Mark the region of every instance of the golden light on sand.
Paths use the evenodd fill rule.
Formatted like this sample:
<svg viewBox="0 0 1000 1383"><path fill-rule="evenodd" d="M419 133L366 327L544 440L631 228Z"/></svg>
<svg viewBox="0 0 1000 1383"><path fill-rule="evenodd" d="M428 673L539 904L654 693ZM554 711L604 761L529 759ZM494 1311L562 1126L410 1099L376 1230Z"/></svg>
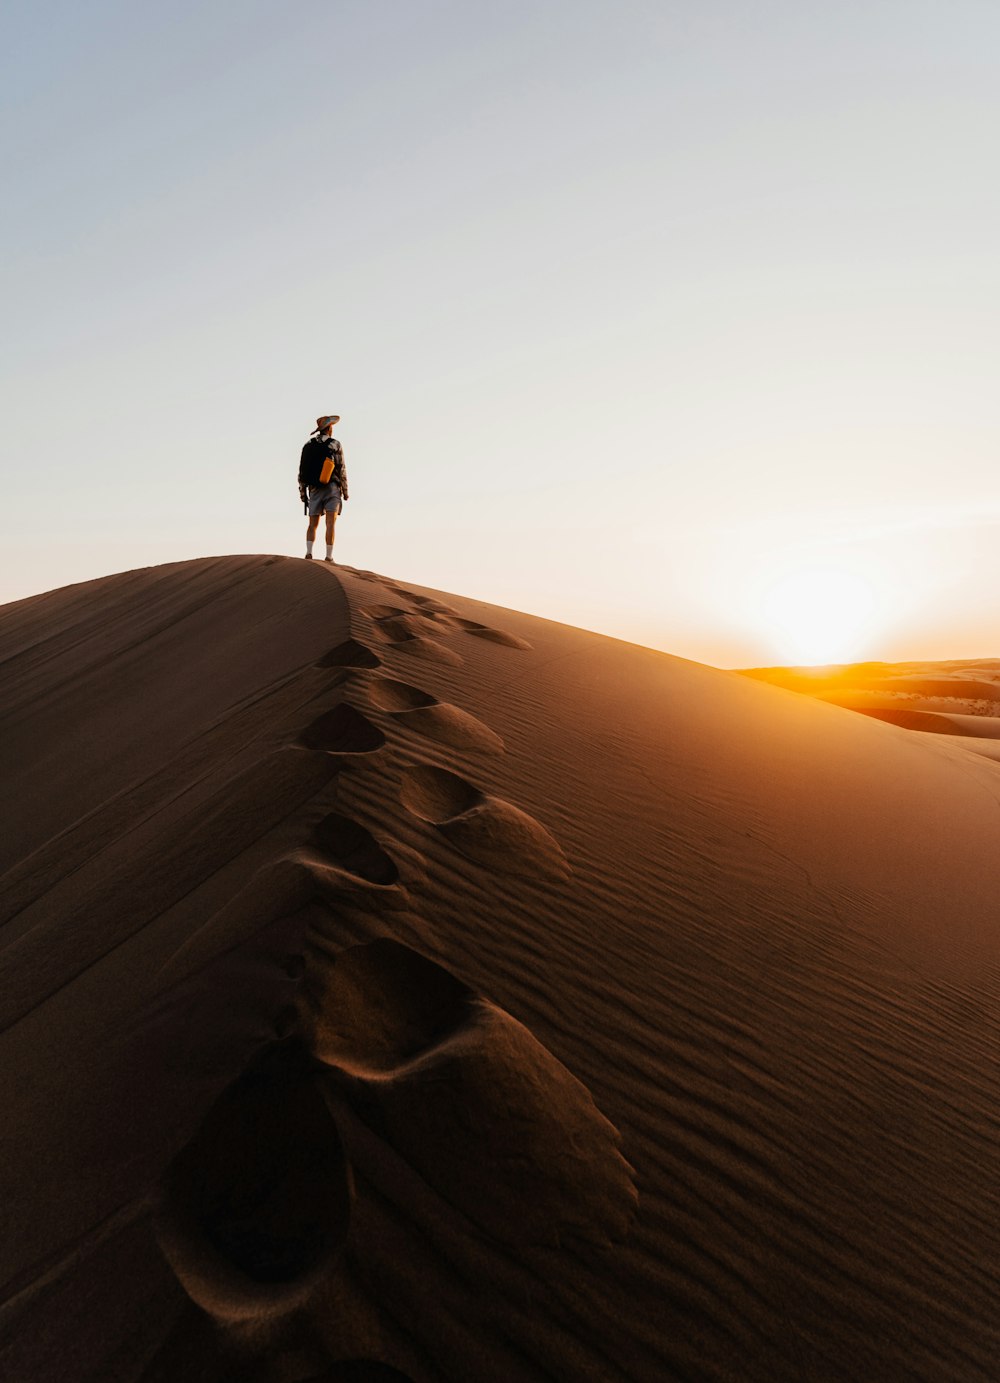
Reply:
<svg viewBox="0 0 1000 1383"><path fill-rule="evenodd" d="M847 661L860 655L880 610L881 600L872 581L856 570L829 565L786 570L764 588L760 597L760 612L778 654L788 662L814 664Z"/></svg>

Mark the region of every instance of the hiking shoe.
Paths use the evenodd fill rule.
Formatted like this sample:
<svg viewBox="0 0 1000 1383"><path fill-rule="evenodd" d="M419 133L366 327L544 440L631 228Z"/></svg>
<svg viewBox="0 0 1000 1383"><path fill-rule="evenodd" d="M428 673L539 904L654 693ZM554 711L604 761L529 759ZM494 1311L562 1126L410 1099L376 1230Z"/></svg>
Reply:
<svg viewBox="0 0 1000 1383"><path fill-rule="evenodd" d="M323 559L326 563L335 564L333 557L327 557Z"/></svg>
<svg viewBox="0 0 1000 1383"><path fill-rule="evenodd" d="M313 560L313 556L311 553L307 553L306 555L305 553L305 560Z"/></svg>

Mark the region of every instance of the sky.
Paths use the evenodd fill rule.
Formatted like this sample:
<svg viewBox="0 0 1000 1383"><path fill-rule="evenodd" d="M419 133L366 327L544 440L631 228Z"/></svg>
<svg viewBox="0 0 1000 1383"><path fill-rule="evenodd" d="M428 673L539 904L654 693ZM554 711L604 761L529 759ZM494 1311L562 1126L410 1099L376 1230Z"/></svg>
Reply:
<svg viewBox="0 0 1000 1383"><path fill-rule="evenodd" d="M2 365L0 602L135 567L226 552L304 553L297 456L319 413L338 412L352 495L336 531L342 562L727 666L881 658L1000 657L1000 187L993 171L1000 104L1000 9L993 0L682 0L198 0L139 6L118 1L10 0L0 21Z"/></svg>

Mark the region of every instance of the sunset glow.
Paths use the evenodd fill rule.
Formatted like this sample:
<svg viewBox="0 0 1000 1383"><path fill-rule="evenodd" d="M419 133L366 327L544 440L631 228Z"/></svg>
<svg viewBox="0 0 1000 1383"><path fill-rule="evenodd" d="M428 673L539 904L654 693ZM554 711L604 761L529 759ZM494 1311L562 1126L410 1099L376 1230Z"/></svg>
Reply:
<svg viewBox="0 0 1000 1383"><path fill-rule="evenodd" d="M797 569L785 573L765 588L760 601L760 614L770 633L778 656L788 662L813 664L846 661L864 654L866 642L878 618L880 601L872 582L854 570L830 566Z"/></svg>

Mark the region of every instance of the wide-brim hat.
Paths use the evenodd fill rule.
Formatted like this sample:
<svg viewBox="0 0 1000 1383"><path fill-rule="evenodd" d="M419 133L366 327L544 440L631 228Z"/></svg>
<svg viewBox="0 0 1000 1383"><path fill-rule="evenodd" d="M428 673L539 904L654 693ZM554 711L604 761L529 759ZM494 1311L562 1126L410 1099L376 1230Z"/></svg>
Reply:
<svg viewBox="0 0 1000 1383"><path fill-rule="evenodd" d="M316 422L318 430L323 430L328 426L340 422L340 415L325 415L317 418Z"/></svg>

